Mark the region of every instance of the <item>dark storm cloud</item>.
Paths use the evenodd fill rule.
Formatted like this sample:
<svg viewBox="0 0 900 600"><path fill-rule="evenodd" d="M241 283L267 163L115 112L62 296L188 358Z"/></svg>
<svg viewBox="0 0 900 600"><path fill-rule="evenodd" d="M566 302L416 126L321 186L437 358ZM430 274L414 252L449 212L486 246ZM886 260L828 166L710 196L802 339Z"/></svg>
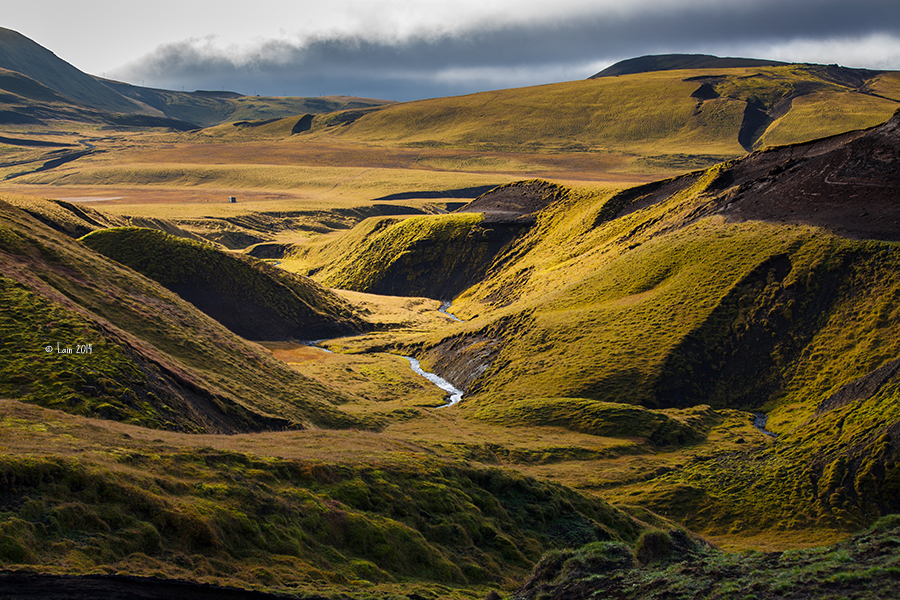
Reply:
<svg viewBox="0 0 900 600"><path fill-rule="evenodd" d="M616 16L596 15L567 20L509 25L488 23L465 32L388 41L379 39L376 33L312 37L300 42L271 40L249 47L229 48L217 39L190 40L165 46L120 70L117 75L129 81L173 89L226 89L264 95L300 95L341 94L403 100L465 93L488 89L584 78L612 61L641 55L675 52L732 55L752 47L759 58L773 58L765 50L797 40L813 43L838 39L851 40L880 35L895 44L900 38L900 2L873 0L849 3L844 0L811 1L766 0L736 4L707 3L677 8L668 3L647 5L643 12ZM870 64L848 64L852 66L900 69L900 65L873 64L880 58L872 55Z"/></svg>

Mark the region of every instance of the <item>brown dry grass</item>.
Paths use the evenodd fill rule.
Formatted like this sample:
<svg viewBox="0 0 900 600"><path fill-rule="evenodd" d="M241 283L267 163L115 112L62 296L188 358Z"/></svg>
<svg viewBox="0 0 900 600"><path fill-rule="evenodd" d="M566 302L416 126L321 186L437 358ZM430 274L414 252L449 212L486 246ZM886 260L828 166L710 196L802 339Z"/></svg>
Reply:
<svg viewBox="0 0 900 600"><path fill-rule="evenodd" d="M543 178L569 184L600 184L631 185L674 174L680 170L638 164L638 157L626 154L586 152L540 153L443 148L416 148L334 139L326 135L311 139L217 141L193 134L130 134L90 140L98 152L43 173L14 178L0 184L2 191L75 201L123 215L157 218L196 218L209 215L224 216L253 211L327 210L365 206L378 197L419 190L428 192L506 183L520 179ZM31 164L8 169L9 173L38 168L46 158L44 153L30 151ZM434 203L434 199L410 199L392 203L418 209ZM230 195L238 196L239 207L225 206ZM187 174L170 181L174 171Z"/></svg>

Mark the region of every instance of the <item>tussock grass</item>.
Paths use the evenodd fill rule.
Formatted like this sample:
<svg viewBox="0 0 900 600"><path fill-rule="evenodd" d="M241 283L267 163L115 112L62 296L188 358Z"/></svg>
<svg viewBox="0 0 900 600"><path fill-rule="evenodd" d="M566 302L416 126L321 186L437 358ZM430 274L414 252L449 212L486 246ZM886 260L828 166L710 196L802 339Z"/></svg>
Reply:
<svg viewBox="0 0 900 600"><path fill-rule="evenodd" d="M152 442L138 428L80 420L58 413L44 412L44 424L34 428L35 409L13 402L1 402L0 428L16 436L0 455L0 476L9 499L0 512L0 564L41 570L151 574L283 591L294 588L340 591L364 586L395 585L449 586L462 592L485 585L510 586L547 548L568 547L599 539L633 541L641 530L637 523L599 500L589 500L565 488L506 473L442 460L410 447L382 446L376 463L359 462L359 454L348 463L304 459L277 457L287 441L304 433L272 434L273 455L249 452L241 445L258 443L241 437L175 438L165 433ZM37 442L30 457L21 456L22 449ZM102 441L102 450L83 452Z"/></svg>
<svg viewBox="0 0 900 600"><path fill-rule="evenodd" d="M898 570L896 543L898 531L896 515L880 521L871 529L845 542L828 547L792 552L725 554L699 544L679 530L645 532L638 543L637 558L653 543L652 557L662 560L640 560L641 565L627 546L611 543L592 544L575 551L548 553L534 570L528 582L510 597L522 600L543 597L587 597L591 595L636 599L659 595L682 598L708 597L761 598L837 598L890 596Z"/></svg>

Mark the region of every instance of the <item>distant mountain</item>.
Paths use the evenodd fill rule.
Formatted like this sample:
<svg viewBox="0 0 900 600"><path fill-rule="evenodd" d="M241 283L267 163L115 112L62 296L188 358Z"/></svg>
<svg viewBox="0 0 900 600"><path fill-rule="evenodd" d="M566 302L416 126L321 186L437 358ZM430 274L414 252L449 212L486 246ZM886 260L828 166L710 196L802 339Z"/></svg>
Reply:
<svg viewBox="0 0 900 600"><path fill-rule="evenodd" d="M727 69L732 68L774 66L789 64L784 62L768 60L741 58L721 58L713 55L697 54L665 54L663 55L649 55L620 61L592 76L588 79L649 72L685 69L701 69L714 68Z"/></svg>
<svg viewBox="0 0 900 600"><path fill-rule="evenodd" d="M85 73L58 57L52 52L16 31L0 27L0 92L9 92L13 97L0 93L0 123L12 123L16 120L6 114L24 116L25 122L15 124L41 124L46 119L62 119L92 122L104 121L110 125L132 127L165 127L184 129L194 126L209 126L229 121L277 118L308 113L317 114L355 108L366 108L390 103L384 100L349 97L289 98L248 97L234 92L178 92L142 87L95 77Z"/></svg>
<svg viewBox="0 0 900 600"><path fill-rule="evenodd" d="M128 113L151 113L155 112L125 97L58 57L52 52L28 38L10 29L0 28L0 68L18 72L43 85L68 99L85 106L113 112Z"/></svg>
<svg viewBox="0 0 900 600"><path fill-rule="evenodd" d="M206 127L228 122L247 120L265 120L305 114L323 114L342 110L370 108L392 103L384 100L338 96L314 97L280 97L276 98L248 96L233 92L209 91L180 92L143 87L100 78L102 83L123 96L159 112L170 118L194 123Z"/></svg>

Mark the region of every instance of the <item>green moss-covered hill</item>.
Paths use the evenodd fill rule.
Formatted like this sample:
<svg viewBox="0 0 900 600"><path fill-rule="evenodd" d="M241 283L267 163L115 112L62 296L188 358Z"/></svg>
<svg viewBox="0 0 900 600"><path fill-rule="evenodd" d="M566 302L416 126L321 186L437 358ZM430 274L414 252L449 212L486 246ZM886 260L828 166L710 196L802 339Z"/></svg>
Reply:
<svg viewBox="0 0 900 600"><path fill-rule="evenodd" d="M4 201L0 208L0 397L17 399L70 412L125 421L152 427L194 431L239 431L319 425L346 426L358 423L334 407L345 398L320 383L303 378L254 344L250 344L162 286L109 259Z"/></svg>
<svg viewBox="0 0 900 600"><path fill-rule="evenodd" d="M712 405L751 408L770 406L801 380L827 396L850 379L861 376L898 355L891 306L895 265L897 171L893 160L900 146L899 116L877 129L817 143L769 151L693 174L615 194L572 191L538 215L537 224L499 256L490 276L455 299L454 312L472 322L459 327L463 335L482 336L487 313L492 323L509 322L495 332L502 341L490 367L470 390L490 396L571 396L658 406ZM824 373L841 374L829 382Z"/></svg>
<svg viewBox="0 0 900 600"><path fill-rule="evenodd" d="M771 444L710 462L692 461L654 479L623 487L607 495L627 504L639 504L676 516L696 530L787 531L813 526L848 532L899 508L900 406L898 399L900 344L898 214L900 113L881 126L811 143L772 149L699 172L619 192L567 189L496 257L485 278L455 298L452 311L464 320L443 333L408 336L401 348L467 391L459 410L492 423L545 424L601 435L648 436L659 425L661 442L681 444L703 438L703 413L692 414L693 424L679 430L658 409L731 409L768 413ZM654 410L629 412L623 405L635 405Z"/></svg>
<svg viewBox="0 0 900 600"><path fill-rule="evenodd" d="M497 256L506 246L534 224L534 213L558 199L561 193L559 186L545 182L536 181L510 186L502 186L480 197L461 213L416 216L412 218L378 217L367 219L339 238L293 246L285 260L291 269L306 274L331 287L388 295L451 298L484 278Z"/></svg>
<svg viewBox="0 0 900 600"><path fill-rule="evenodd" d="M81 242L100 253L130 267L167 287L242 337L253 340L312 340L339 336L362 329L364 324L343 300L308 278L289 273L246 255L228 253L209 244L176 237L154 229L134 228L115 228L95 231L81 238Z"/></svg>

